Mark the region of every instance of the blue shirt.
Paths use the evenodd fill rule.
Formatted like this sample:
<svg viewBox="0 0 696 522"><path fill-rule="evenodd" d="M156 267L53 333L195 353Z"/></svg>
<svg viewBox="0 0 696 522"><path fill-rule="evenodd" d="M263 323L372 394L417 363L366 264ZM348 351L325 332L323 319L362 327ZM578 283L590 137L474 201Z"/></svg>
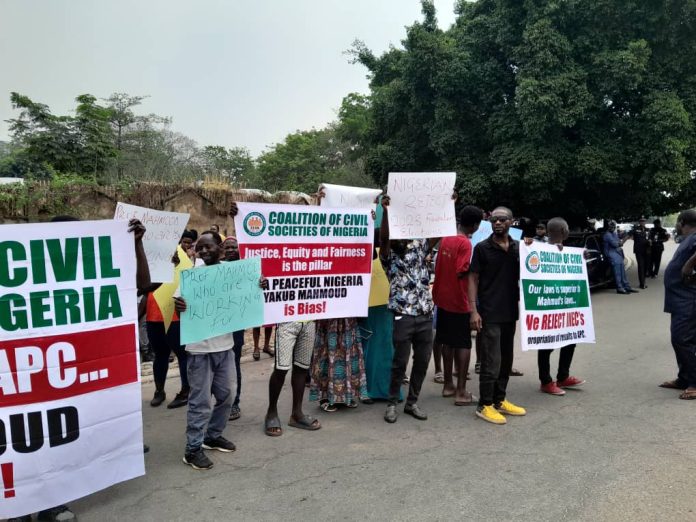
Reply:
<svg viewBox="0 0 696 522"><path fill-rule="evenodd" d="M672 259L665 269L664 276L665 297L664 306L665 313L683 315L696 315L696 286L692 285L688 285L683 282L681 272L682 268L686 262L696 251L696 233L694 233L684 239L680 244Z"/></svg>

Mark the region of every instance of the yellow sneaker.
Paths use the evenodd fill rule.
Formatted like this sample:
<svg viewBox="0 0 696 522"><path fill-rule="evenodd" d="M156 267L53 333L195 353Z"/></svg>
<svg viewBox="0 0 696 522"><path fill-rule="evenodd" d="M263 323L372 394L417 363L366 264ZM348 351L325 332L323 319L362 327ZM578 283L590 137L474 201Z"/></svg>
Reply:
<svg viewBox="0 0 696 522"><path fill-rule="evenodd" d="M506 400L504 400L496 406L497 411L504 414L514 416L523 416L527 414L525 409L510 402Z"/></svg>
<svg viewBox="0 0 696 522"><path fill-rule="evenodd" d="M480 406L482 407L477 408L475 414L480 418L488 422L496 424L506 424L506 420L504 416L499 413L492 405Z"/></svg>

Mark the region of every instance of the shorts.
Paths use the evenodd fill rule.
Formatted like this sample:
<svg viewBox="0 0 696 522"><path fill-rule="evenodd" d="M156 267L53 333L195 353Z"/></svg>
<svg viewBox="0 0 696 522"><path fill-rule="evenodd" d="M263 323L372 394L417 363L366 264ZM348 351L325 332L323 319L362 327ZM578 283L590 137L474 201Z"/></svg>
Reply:
<svg viewBox="0 0 696 522"><path fill-rule="evenodd" d="M279 370L290 370L293 364L299 368L306 369L310 367L314 347L315 337L315 322L311 321L307 322L297 322L281 323L276 326L275 357L275 368Z"/></svg>
<svg viewBox="0 0 696 522"><path fill-rule="evenodd" d="M438 310L437 318L436 337L435 341L439 344L446 345L452 348L459 349L471 349L472 345L470 323L470 313L462 313L450 312L440 307Z"/></svg>

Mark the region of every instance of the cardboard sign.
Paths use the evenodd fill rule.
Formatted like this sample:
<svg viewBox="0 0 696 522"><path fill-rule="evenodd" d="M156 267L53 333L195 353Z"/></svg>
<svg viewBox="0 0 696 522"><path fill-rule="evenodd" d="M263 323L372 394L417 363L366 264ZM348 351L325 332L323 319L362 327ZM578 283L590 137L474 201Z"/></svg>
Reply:
<svg viewBox="0 0 696 522"><path fill-rule="evenodd" d="M261 261L257 258L221 263L182 271L180 280L181 296L186 301L187 309L180 315L181 327L181 344L193 343L251 327L264 325L263 303L263 292L260 287L261 269Z"/></svg>
<svg viewBox="0 0 696 522"><path fill-rule="evenodd" d="M144 468L135 276L136 266L133 236L127 232L127 224L119 221L94 221L0 226L0 466L4 494L0 493L0 518L25 515L66 503L118 483L144 474Z"/></svg>
<svg viewBox="0 0 696 522"><path fill-rule="evenodd" d="M354 208L375 209L376 205L375 199L383 192L379 189L364 188L329 184L322 184L325 195L321 203L321 207L342 208Z"/></svg>
<svg viewBox="0 0 696 522"><path fill-rule="evenodd" d="M388 189L387 193L390 197L389 215L389 230L391 239L413 239L443 237L456 235L457 231L454 201L452 197L457 174L453 172L435 172L433 173L389 173Z"/></svg>
<svg viewBox="0 0 696 522"><path fill-rule="evenodd" d="M265 305L264 310L266 324L320 319L367 316L371 274L374 227L371 211L366 209L340 209L311 206L238 203L239 212L234 221L241 257L247 258L261 257L263 275L269 279L270 289L264 292Z"/></svg>
<svg viewBox="0 0 696 522"><path fill-rule="evenodd" d="M189 220L189 214L160 211L119 202L116 208L114 219L121 220L139 219L146 228L143 244L147 259L150 272L151 282L172 282L174 275L174 267L171 261L173 255Z"/></svg>
<svg viewBox="0 0 696 522"><path fill-rule="evenodd" d="M529 246L521 242L519 246L520 254L520 314L521 342L523 350L554 349L572 344L596 342L586 263L583 249L567 247L560 250L557 245L535 242Z"/></svg>

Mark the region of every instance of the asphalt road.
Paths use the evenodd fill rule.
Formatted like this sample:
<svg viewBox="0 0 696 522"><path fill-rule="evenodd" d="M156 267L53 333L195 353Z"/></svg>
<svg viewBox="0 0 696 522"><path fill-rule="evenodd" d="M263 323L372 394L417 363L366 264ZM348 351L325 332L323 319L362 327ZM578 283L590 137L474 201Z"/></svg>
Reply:
<svg viewBox="0 0 696 522"><path fill-rule="evenodd" d="M383 422L384 404L362 405L355 410L323 413L312 403L307 410L321 419L324 428L313 433L287 428L283 437L269 438L261 431L272 359L243 362L244 382L241 419L229 424L226 435L239 446L236 454L213 454L214 470L197 472L181 463L184 444L185 410L151 409L152 385L143 385L145 439L152 449L146 457L147 475L70 504L82 521L139 520L323 520L532 520L615 521L696 520L696 500L690 478L696 470L696 451L691 437L696 426L693 403L677 400L677 393L656 387L661 381L675 377L675 363L668 336L668 316L662 312L663 289L661 280L653 280L642 293L625 297L606 289L592 294L598 344L578 346L572 371L588 381L582 389L557 398L538 392L535 352L516 352L515 366L526 374L511 380L508 398L528 408L527 417L511 418L506 426L495 426L474 418L472 407L458 407L440 396L441 388L432 382L432 366L419 403L431 415L427 423L402 415L394 426ZM287 388L281 398L281 418L285 422L290 412L290 396ZM168 381L169 397L176 393L177 379ZM663 267L675 246L669 243ZM637 285L634 267L628 276ZM477 395L477 380L471 383Z"/></svg>

